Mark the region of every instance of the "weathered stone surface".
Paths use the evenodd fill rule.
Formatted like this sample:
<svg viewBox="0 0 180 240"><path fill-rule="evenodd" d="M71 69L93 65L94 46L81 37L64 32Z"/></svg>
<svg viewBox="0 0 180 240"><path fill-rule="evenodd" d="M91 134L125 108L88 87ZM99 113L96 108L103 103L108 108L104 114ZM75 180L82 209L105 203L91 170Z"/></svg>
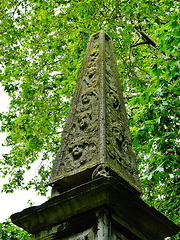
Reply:
<svg viewBox="0 0 180 240"><path fill-rule="evenodd" d="M112 41L103 30L91 36L89 41L78 79L74 95L72 101L64 130L62 135L61 146L57 154L52 171L49 183L60 192L70 189L73 187L91 180L92 176L94 178L106 173L98 170L101 169L107 170L107 175L115 173L127 183L139 192L141 191L135 159L131 144L131 139L121 87ZM57 192L52 194L57 195Z"/></svg>
<svg viewBox="0 0 180 240"><path fill-rule="evenodd" d="M107 239L117 240L121 239L126 240L134 239L139 240L160 240L178 233L180 228L170 221L162 214L153 208L144 203L143 200L132 191L112 177L101 177L71 190L53 198L41 205L36 207L31 207L13 215L12 220L15 224L34 234L34 238L39 240L46 239L73 239L77 239L81 236L87 239L94 239L98 240ZM104 239L100 237L104 235ZM106 209L102 211L101 209Z"/></svg>

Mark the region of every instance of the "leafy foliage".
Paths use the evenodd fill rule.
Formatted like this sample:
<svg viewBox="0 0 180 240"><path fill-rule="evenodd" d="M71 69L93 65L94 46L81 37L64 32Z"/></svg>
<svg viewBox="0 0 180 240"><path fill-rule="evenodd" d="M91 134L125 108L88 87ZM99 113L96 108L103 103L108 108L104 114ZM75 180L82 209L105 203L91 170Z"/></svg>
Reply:
<svg viewBox="0 0 180 240"><path fill-rule="evenodd" d="M0 224L0 239L5 240L26 240L30 239L30 234L29 234L25 231L14 225L10 222L11 221L7 219L5 222L1 223Z"/></svg>
<svg viewBox="0 0 180 240"><path fill-rule="evenodd" d="M9 182L4 185L4 192L12 192L17 188L28 189L33 186L41 195L46 195L48 177L51 169L51 163L59 147L61 129L64 124L70 101L76 82L87 43L90 35L102 29L111 36L113 40L127 109L128 113L134 148L140 173L143 192L143 198L148 204L152 205L176 223L179 221L178 209L180 204L179 189L179 149L178 132L180 111L179 102L179 73L180 63L179 38L180 34L179 21L179 2L170 0L126 0L96 1L88 0L84 1L52 0L16 0L10 1L4 0L1 4L2 13L0 30L2 34L0 54L1 83L11 99L9 112L0 114L1 125L1 131L9 133L5 145L12 147L11 153L4 155L1 161L1 167L2 177L9 176ZM26 184L24 180L24 174L39 157L42 161L37 176Z"/></svg>

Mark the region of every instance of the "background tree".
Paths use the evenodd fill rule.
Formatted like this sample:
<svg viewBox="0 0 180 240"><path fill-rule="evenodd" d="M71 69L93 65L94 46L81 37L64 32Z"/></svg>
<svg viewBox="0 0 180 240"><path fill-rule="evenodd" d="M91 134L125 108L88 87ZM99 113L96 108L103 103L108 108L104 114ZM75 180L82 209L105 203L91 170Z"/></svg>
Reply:
<svg viewBox="0 0 180 240"><path fill-rule="evenodd" d="M172 0L103 0L72 1L60 0L5 0L0 3L1 10L0 17L1 46L0 51L0 80L11 100L8 113L0 113L1 131L8 133L5 145L12 148L9 154L4 154L0 165L2 177L8 177L8 182L4 184L3 191L9 193L18 188L25 189L32 187L40 194L46 195L49 174L51 170L52 163L60 144L61 129L64 124L86 47L90 35L102 29L113 39L126 105L133 142L133 146L136 156L140 174L143 191L142 197L148 204L153 206L177 224L179 220L178 212L180 204L179 189L179 149L178 132L180 111L179 102L179 69L180 65L179 58L179 38L180 34L179 21L179 2ZM41 163L36 176L26 184L24 180L24 174L30 169L33 162L41 158Z"/></svg>
<svg viewBox="0 0 180 240"><path fill-rule="evenodd" d="M5 240L26 240L30 239L30 234L11 223L11 222L8 218L5 222L1 223L0 224L0 239Z"/></svg>

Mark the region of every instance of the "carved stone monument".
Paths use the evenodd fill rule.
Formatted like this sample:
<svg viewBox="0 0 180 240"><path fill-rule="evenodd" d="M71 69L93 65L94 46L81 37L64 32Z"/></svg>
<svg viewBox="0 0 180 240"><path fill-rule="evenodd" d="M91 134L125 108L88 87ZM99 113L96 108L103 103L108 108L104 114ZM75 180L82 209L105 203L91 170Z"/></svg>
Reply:
<svg viewBox="0 0 180 240"><path fill-rule="evenodd" d="M11 218L14 223L33 234L31 239L48 240L52 239L71 240L161 240L168 236L178 233L179 227L170 221L164 216L154 209L145 204L140 197L141 189L134 155L131 144L131 138L122 93L116 61L114 54L112 40L103 30L91 36L89 41L79 76L64 130L62 136L61 146L57 154L52 171L49 183L52 187L52 197L46 202L39 206L28 208L19 213L14 214Z"/></svg>
<svg viewBox="0 0 180 240"><path fill-rule="evenodd" d="M130 187L132 186L136 191L140 192L140 185L135 158L131 145L131 139L121 87L120 81L111 39L103 30L91 36L89 41L86 52L77 83L73 99L70 108L65 127L62 136L61 145L54 163L50 180L50 185L52 185L61 192L69 189L101 176L116 176L122 182Z"/></svg>

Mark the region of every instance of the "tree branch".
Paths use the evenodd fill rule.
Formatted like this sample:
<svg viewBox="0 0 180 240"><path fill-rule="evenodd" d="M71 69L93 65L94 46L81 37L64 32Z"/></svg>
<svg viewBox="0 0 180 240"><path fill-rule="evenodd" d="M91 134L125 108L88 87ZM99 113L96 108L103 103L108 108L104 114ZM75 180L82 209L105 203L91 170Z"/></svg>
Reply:
<svg viewBox="0 0 180 240"><path fill-rule="evenodd" d="M143 38L144 39L148 42L146 43L149 44L156 48L156 42L152 39L142 30L139 31Z"/></svg>
<svg viewBox="0 0 180 240"><path fill-rule="evenodd" d="M130 47L134 47L145 44L149 44L148 43L147 41L143 41L145 42L141 42L133 45L130 45Z"/></svg>

